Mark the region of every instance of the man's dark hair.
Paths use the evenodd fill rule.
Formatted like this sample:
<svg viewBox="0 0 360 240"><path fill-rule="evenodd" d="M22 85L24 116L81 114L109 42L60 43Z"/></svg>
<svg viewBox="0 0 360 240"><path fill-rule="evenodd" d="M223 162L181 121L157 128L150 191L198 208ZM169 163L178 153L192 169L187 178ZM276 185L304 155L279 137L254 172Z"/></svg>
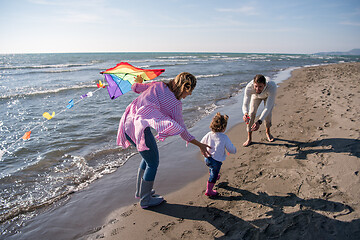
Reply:
<svg viewBox="0 0 360 240"><path fill-rule="evenodd" d="M259 83L266 84L266 78L262 75L259 74L254 77L254 81L255 83Z"/></svg>

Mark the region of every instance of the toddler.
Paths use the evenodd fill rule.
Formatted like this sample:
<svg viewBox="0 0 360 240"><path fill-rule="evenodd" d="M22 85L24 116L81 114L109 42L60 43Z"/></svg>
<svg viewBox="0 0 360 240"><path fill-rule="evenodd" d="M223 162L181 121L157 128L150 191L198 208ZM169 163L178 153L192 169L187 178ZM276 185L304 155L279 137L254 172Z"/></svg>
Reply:
<svg viewBox="0 0 360 240"><path fill-rule="evenodd" d="M211 156L205 158L205 162L209 169L210 176L208 181L206 190L205 195L210 196L215 196L218 194L213 188L216 182L220 177L219 173L222 163L226 158L226 149L229 153L236 154L236 149L229 138L224 132L225 132L227 126L228 116L217 113L213 118L210 127L211 131L209 132L202 138L201 142L212 147L209 150Z"/></svg>

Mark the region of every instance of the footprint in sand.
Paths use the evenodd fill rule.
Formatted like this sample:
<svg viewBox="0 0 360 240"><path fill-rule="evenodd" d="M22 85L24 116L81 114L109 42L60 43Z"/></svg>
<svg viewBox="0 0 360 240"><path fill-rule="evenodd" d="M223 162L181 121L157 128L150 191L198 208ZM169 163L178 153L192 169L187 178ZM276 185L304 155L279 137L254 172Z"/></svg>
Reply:
<svg viewBox="0 0 360 240"><path fill-rule="evenodd" d="M148 233L149 232L155 228L159 223L160 222L154 222L151 224L151 228L148 229Z"/></svg>
<svg viewBox="0 0 360 240"><path fill-rule="evenodd" d="M171 222L166 225L161 226L160 231L162 231L164 233L168 232L175 224L175 222Z"/></svg>
<svg viewBox="0 0 360 240"><path fill-rule="evenodd" d="M130 216L133 212L133 210L128 210L130 211L127 211L121 214L120 216L122 217L126 217Z"/></svg>
<svg viewBox="0 0 360 240"><path fill-rule="evenodd" d="M207 231L206 230L203 226L199 224L195 224L194 227L196 230L202 234L206 234Z"/></svg>
<svg viewBox="0 0 360 240"><path fill-rule="evenodd" d="M191 230L188 230L184 231L181 235L181 239L187 238L191 238L190 237L192 233L192 231Z"/></svg>
<svg viewBox="0 0 360 240"><path fill-rule="evenodd" d="M119 234L121 230L122 230L126 227L121 227L119 228L113 229L111 232L111 236L114 236Z"/></svg>

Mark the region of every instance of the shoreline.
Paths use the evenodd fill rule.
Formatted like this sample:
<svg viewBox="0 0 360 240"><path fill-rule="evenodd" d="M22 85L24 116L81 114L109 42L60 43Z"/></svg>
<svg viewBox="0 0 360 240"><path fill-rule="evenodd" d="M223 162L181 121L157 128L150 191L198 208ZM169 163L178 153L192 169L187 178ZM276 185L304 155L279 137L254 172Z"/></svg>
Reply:
<svg viewBox="0 0 360 240"><path fill-rule="evenodd" d="M290 78L280 84L274 109L272 133L277 140L272 143L266 142L264 126L254 134L254 143L245 149L242 144L246 139L245 123L237 124L226 132L238 150L237 154L228 156L222 167L222 176L216 185L221 197L210 199L204 195L207 174L195 181L186 185L178 191L165 195L167 202L155 207L144 210L139 207L138 203L113 211L102 225L80 239L94 239L99 238L112 239L177 238L191 239L196 238L208 239L219 238L246 238L250 236L264 238L277 237L287 239L295 237L316 238L336 238L353 239L360 231L360 192L358 188L360 181L359 175L360 165L358 161L360 131L356 126L360 110L356 103L359 99L359 92L360 63L344 63L313 67L306 67L294 70Z"/></svg>

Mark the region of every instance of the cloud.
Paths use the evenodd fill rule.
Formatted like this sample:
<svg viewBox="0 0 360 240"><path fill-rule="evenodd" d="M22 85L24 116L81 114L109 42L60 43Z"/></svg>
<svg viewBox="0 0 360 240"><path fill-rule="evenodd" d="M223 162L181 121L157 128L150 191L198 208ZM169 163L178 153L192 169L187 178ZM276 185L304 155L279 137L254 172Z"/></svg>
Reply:
<svg viewBox="0 0 360 240"><path fill-rule="evenodd" d="M353 26L360 27L360 22L353 22L349 21L346 21L339 23L343 25L348 25Z"/></svg>
<svg viewBox="0 0 360 240"><path fill-rule="evenodd" d="M103 18L94 14L87 13L75 11L67 11L69 12L65 12L61 18L58 18L58 20L63 22L78 23L96 23L103 22Z"/></svg>
<svg viewBox="0 0 360 240"><path fill-rule="evenodd" d="M27 0L36 5L50 6L51 9L55 11L51 17L58 22L87 24L102 23L109 23L108 19L111 18L121 19L129 16L130 14L123 9L118 9L112 6L109 8L108 1L104 0L44 0Z"/></svg>
<svg viewBox="0 0 360 240"><path fill-rule="evenodd" d="M48 0L27 0L31 3L41 5L56 5L56 3L54 1L52 2Z"/></svg>
<svg viewBox="0 0 360 240"><path fill-rule="evenodd" d="M259 15L256 11L254 7L248 6L243 6L245 7L235 8L222 8L216 9L216 11L221 12L227 12L240 13L248 15Z"/></svg>
<svg viewBox="0 0 360 240"><path fill-rule="evenodd" d="M95 7L100 5L104 3L104 0L79 0L75 1L71 0L27 0L30 2L34 4L43 5L63 6L67 6L72 7L76 6L89 7Z"/></svg>

